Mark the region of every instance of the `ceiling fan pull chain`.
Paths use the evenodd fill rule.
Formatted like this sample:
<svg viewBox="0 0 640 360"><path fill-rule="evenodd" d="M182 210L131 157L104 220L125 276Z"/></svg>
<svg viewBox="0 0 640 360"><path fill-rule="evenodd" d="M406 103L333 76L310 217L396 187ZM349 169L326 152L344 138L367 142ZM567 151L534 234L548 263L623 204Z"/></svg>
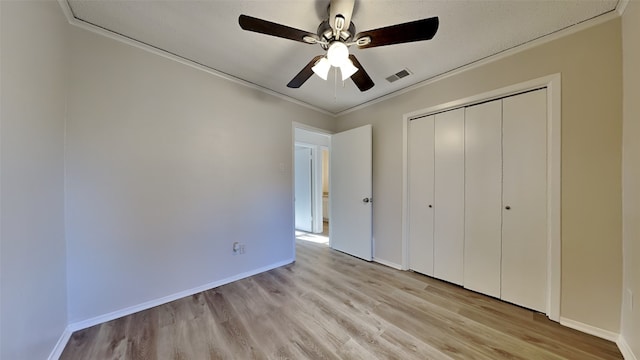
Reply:
<svg viewBox="0 0 640 360"><path fill-rule="evenodd" d="M334 68L334 101L337 101L337 68Z"/></svg>

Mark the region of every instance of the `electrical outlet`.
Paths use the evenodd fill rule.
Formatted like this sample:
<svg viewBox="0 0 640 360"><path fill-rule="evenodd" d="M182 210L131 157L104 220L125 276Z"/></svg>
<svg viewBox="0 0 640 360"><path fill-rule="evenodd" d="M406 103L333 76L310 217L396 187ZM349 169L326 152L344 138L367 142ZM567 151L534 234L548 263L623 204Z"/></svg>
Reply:
<svg viewBox="0 0 640 360"><path fill-rule="evenodd" d="M232 248L234 256L235 255L239 254L241 249L241 246L239 242L234 242Z"/></svg>
<svg viewBox="0 0 640 360"><path fill-rule="evenodd" d="M633 293L631 289L627 287L626 292L626 303L630 310L633 310Z"/></svg>
<svg viewBox="0 0 640 360"><path fill-rule="evenodd" d="M232 249L233 251L233 255L244 254L245 252L245 244L238 242L234 242L233 245Z"/></svg>

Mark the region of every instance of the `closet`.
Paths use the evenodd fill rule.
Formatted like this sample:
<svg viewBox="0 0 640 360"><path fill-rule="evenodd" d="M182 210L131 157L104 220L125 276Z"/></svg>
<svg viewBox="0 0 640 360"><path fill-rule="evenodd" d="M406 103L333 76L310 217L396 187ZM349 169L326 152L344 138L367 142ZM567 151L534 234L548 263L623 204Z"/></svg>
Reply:
<svg viewBox="0 0 640 360"><path fill-rule="evenodd" d="M547 121L546 88L520 94L410 120L408 141L409 257L410 269L440 279L541 312L546 309L547 267Z"/></svg>
<svg viewBox="0 0 640 360"><path fill-rule="evenodd" d="M441 279L461 285L463 280L464 212L464 109L460 108L412 121L409 136L409 170L410 174L409 191L411 199L409 203L410 243L410 262L413 270Z"/></svg>

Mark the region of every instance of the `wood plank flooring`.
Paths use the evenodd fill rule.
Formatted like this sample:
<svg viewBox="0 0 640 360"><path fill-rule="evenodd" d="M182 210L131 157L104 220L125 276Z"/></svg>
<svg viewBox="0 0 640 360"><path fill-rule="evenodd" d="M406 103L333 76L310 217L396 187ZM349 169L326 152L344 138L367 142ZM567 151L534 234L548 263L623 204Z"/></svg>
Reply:
<svg viewBox="0 0 640 360"><path fill-rule="evenodd" d="M622 359L622 355L613 343L563 327L540 314L415 273L399 271L374 263L369 263L330 249L324 245L299 240L297 244L297 262L286 266L74 333L60 359L350 359Z"/></svg>

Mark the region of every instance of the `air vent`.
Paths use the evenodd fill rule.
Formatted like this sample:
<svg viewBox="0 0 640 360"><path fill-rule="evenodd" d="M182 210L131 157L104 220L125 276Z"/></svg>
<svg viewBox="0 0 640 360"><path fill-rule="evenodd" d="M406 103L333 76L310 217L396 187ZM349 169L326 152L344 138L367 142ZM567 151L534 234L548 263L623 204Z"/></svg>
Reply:
<svg viewBox="0 0 640 360"><path fill-rule="evenodd" d="M404 69L400 71L386 78L386 79L388 82L392 83L411 74L411 73L408 69Z"/></svg>

